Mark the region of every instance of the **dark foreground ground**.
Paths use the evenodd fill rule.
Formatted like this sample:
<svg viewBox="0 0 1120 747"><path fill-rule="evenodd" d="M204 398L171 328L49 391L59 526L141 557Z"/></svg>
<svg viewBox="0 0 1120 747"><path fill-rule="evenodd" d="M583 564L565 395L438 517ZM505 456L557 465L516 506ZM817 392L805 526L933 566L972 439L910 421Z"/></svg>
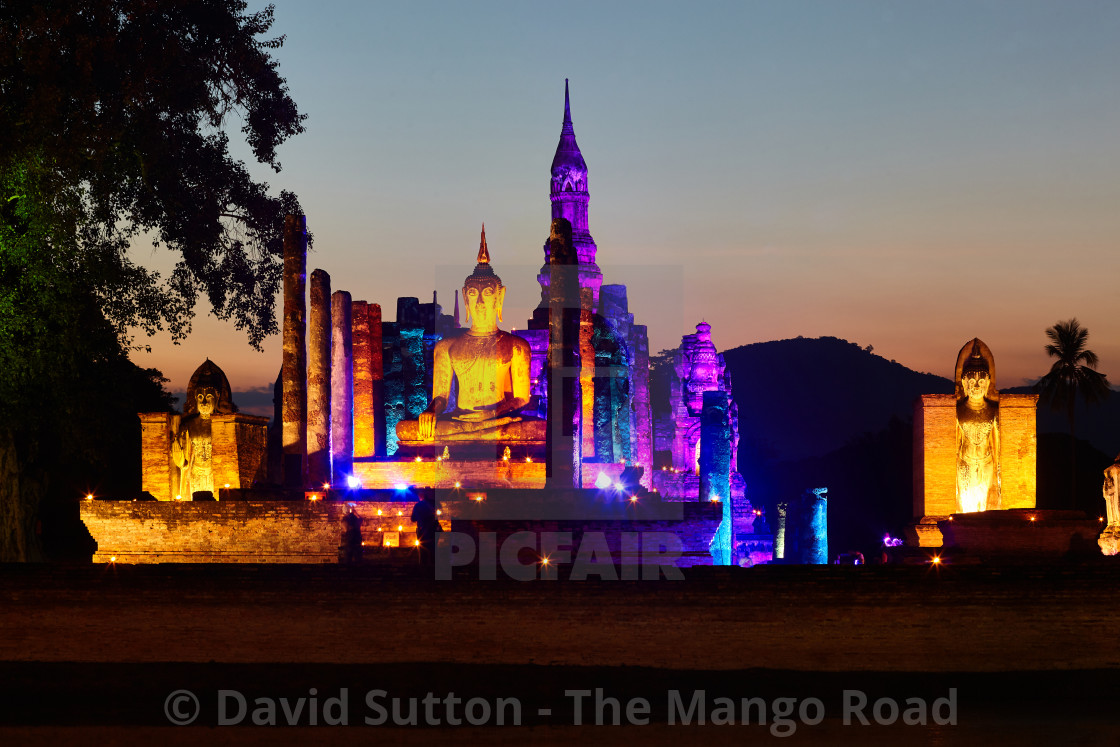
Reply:
<svg viewBox="0 0 1120 747"><path fill-rule="evenodd" d="M795 744L1120 744L1120 563L1028 567L759 567L751 569L694 569L677 582L432 581L415 569L282 566L0 566L0 744L365 742L522 744L527 743L755 743L780 740ZM404 717L416 698L416 725L394 726L394 697ZM254 728L254 718L283 728Z"/></svg>

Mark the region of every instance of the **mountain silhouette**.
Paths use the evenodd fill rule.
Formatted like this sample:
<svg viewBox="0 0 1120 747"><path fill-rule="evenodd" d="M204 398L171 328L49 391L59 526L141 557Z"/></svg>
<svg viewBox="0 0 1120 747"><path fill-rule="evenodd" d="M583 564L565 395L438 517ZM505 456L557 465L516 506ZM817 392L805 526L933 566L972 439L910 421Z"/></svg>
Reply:
<svg viewBox="0 0 1120 747"><path fill-rule="evenodd" d="M920 394L953 393L952 381L932 374L916 372L894 361L887 360L850 342L830 336L812 339L800 338L751 344L723 352L731 375L734 396L739 408L740 458L748 448L767 461L789 461L822 456L843 446L853 438L885 428L892 417L911 420L914 401Z"/></svg>

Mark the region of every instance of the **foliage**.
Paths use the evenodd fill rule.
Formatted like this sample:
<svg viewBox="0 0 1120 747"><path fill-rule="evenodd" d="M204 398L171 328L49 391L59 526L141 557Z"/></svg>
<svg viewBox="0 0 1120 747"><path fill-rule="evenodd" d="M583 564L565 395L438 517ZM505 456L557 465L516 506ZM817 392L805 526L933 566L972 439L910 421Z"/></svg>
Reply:
<svg viewBox="0 0 1120 747"><path fill-rule="evenodd" d="M129 439L137 410L169 407L159 372L139 370L126 359L129 329L168 329L176 340L188 334L198 294L205 293L218 318L232 320L254 346L276 330L274 304L282 275L283 215L302 212L296 197L286 191L275 197L229 154L226 128L236 117L256 159L278 171L277 147L304 126L270 53L283 39L262 39L272 24L272 8L250 14L241 0L76 0L46 3L0 0L0 372L0 560L34 557L33 530L40 500L67 487L77 472L110 468ZM131 247L146 240L178 258L169 278L144 268L130 257Z"/></svg>
<svg viewBox="0 0 1120 747"><path fill-rule="evenodd" d="M0 173L3 177L4 222L11 232L38 231L37 251L49 251L55 269L80 278L119 333L133 325L152 331L167 325L176 339L186 335L198 292L205 291L218 318L233 319L255 345L275 330L273 304L282 273L282 216L300 210L291 193L270 197L267 184L252 181L244 164L231 158L224 126L232 114L243 116L242 131L256 158L278 170L277 145L303 129L302 120L269 54L283 39L260 40L272 24L272 8L249 15L239 0L82 0L44 4L19 0L5 4L0 19ZM165 279L130 260L129 244L145 236L181 256L171 276Z"/></svg>
<svg viewBox="0 0 1120 747"><path fill-rule="evenodd" d="M1088 330L1080 325L1076 317L1066 321L1059 322L1045 331L1050 341L1045 347L1048 356L1055 359L1049 372L1040 379L1036 386L1041 401L1048 404L1055 411L1066 410L1070 429L1071 477L1071 501L1076 501L1076 442L1075 423L1076 401L1079 393L1087 405L1104 401L1111 392L1106 376L1094 369L1099 363L1098 355L1087 348Z"/></svg>
<svg viewBox="0 0 1120 747"><path fill-rule="evenodd" d="M1041 400L1056 410L1067 410L1072 433L1076 399L1079 393L1087 405L1104 401L1111 392L1106 376L1094 370L1099 364L1098 356L1087 348L1088 329L1080 326L1078 319L1074 318L1067 321L1059 322L1045 331L1050 341L1045 347L1048 356L1056 359L1047 374L1040 379L1037 385Z"/></svg>

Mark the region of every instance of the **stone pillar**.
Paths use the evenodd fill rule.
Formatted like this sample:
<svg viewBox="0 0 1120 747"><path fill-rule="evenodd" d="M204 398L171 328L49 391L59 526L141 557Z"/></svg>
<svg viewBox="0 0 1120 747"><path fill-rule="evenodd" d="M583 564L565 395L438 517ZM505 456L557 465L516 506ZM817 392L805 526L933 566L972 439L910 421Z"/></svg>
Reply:
<svg viewBox="0 0 1120 747"><path fill-rule="evenodd" d="M649 353L647 328L643 325L635 325L633 329L634 349L634 361L631 375L632 383L633 432L632 441L634 445L632 457L634 463L644 468L640 483L647 489L652 489L653 467L653 430L649 389Z"/></svg>
<svg viewBox="0 0 1120 747"><path fill-rule="evenodd" d="M332 296L331 436L332 484L342 487L346 485L346 478L350 475L354 448L353 393L352 301L349 291L337 291Z"/></svg>
<svg viewBox="0 0 1120 747"><path fill-rule="evenodd" d="M374 455L380 457L387 456L386 435L386 420L384 402L384 374L382 320L382 311L379 304L373 303L367 306L370 347L370 375L371 379L370 392L374 439Z"/></svg>
<svg viewBox="0 0 1120 747"><path fill-rule="evenodd" d="M306 259L307 237L305 216L299 215L285 215L283 247L284 257L284 298L282 370L283 390L282 415L283 481L284 487L301 489L305 486L307 453L306 432L307 407L305 330L306 326Z"/></svg>
<svg viewBox="0 0 1120 747"><path fill-rule="evenodd" d="M605 347L600 350L592 350L591 360L596 364L592 370L595 375L591 378L592 410L592 451L588 452L585 445L584 453L593 455L598 463L612 463L620 460L621 454L616 454L613 428L612 371L609 351ZM581 339L581 361L584 350ZM585 379L581 375L581 382ZM581 366L581 371L586 369Z"/></svg>
<svg viewBox="0 0 1120 747"><path fill-rule="evenodd" d="M718 390L703 392L703 408L701 414L700 449L700 501L707 501L715 498L730 502L730 432L728 418L728 399L725 392Z"/></svg>
<svg viewBox="0 0 1120 747"><path fill-rule="evenodd" d="M704 391L700 421L700 501L720 500L723 514L719 527L710 547L715 564L727 565L735 562L733 534L733 509L730 485L730 432L728 418L728 397L724 391Z"/></svg>
<svg viewBox="0 0 1120 747"><path fill-rule="evenodd" d="M580 304L578 357L580 368L579 386L581 397L581 406L579 418L581 438L581 453L589 457L596 455L595 432L595 389L594 380L596 368L596 357L593 342L594 327L592 289L580 287Z"/></svg>
<svg viewBox="0 0 1120 747"><path fill-rule="evenodd" d="M548 382L548 426L546 436L547 461L546 472L548 483L553 488L580 487L581 439L577 417L581 406L579 389L580 311L577 258L572 242L571 225L566 219L558 218L552 221L550 237L549 331L548 364L546 374Z"/></svg>
<svg viewBox="0 0 1120 747"><path fill-rule="evenodd" d="M775 530L773 550L773 558L777 560L785 559L785 545L787 521L788 503L784 502L779 502L776 506L777 519Z"/></svg>
<svg viewBox="0 0 1120 747"><path fill-rule="evenodd" d="M353 383L353 400L354 458L366 458L374 456L375 452L372 389L372 355L369 324L368 304L364 301L353 301L352 307Z"/></svg>
<svg viewBox="0 0 1120 747"><path fill-rule="evenodd" d="M799 522L802 526L801 557L800 562L808 564L828 564L827 517L827 488L815 488L805 492L802 501Z"/></svg>
<svg viewBox="0 0 1120 747"><path fill-rule="evenodd" d="M312 272L310 286L310 307L308 341L308 423L307 432L308 454L308 481L311 486L317 487L332 481L330 444L331 430L331 394L332 364L331 355L332 319L330 277L324 270L317 269Z"/></svg>

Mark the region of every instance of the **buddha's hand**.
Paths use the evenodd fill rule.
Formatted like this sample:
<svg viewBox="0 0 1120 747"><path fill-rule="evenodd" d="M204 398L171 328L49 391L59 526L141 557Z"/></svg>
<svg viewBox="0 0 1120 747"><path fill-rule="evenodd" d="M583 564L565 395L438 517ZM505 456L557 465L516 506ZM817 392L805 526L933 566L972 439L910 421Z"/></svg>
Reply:
<svg viewBox="0 0 1120 747"><path fill-rule="evenodd" d="M419 435L421 440L434 440L437 419L436 414L429 412L424 412L419 415L418 424Z"/></svg>

